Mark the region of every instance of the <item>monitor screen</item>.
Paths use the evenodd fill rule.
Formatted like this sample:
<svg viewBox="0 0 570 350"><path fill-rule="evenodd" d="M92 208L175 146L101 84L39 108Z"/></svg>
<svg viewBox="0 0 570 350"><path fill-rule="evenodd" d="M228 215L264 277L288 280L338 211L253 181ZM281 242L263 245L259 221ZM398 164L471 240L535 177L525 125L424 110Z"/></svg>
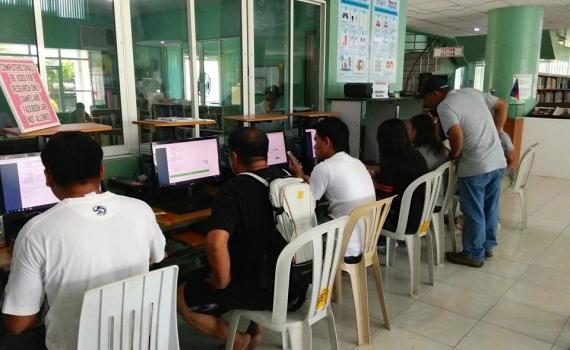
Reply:
<svg viewBox="0 0 570 350"><path fill-rule="evenodd" d="M316 130L314 129L306 129L305 132L305 141L307 153L306 153L308 158L315 158L316 156L314 147L315 145L315 140Z"/></svg>
<svg viewBox="0 0 570 350"><path fill-rule="evenodd" d="M218 142L217 136L209 138L202 138L179 142L152 142L152 150L155 173L159 187L164 187L190 184L202 181L208 179L217 179L220 175L220 168Z"/></svg>
<svg viewBox="0 0 570 350"><path fill-rule="evenodd" d="M2 189L2 212L7 213L11 213L42 208L58 202L58 200L47 185L44 173L44 167L41 161L39 154L30 154L28 155L22 155L12 156L0 159L0 182Z"/></svg>
<svg viewBox="0 0 570 350"><path fill-rule="evenodd" d="M267 134L269 141L268 153L267 160L267 165L287 164L287 158L285 142L284 133L282 132L272 132Z"/></svg>

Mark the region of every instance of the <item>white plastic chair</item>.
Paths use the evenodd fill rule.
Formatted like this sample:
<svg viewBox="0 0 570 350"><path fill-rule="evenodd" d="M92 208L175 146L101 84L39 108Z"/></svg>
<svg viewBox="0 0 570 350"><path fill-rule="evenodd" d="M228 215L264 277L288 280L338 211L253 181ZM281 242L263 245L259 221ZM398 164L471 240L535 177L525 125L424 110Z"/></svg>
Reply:
<svg viewBox="0 0 570 350"><path fill-rule="evenodd" d="M228 337L226 341L226 350L232 350L239 319L243 317L257 323L261 326L282 333L283 349L311 349L312 343L312 335L311 326L318 321L327 317L331 341L333 349L339 349L333 314L330 305L330 299L340 255L344 229L348 220L348 216L344 216L311 229L290 242L281 252L276 265L276 270L273 307L272 311L262 311L236 310L232 312ZM312 288L310 297L301 309L288 314L287 310L291 264L293 257L301 248L307 244L312 247L314 257L313 262Z"/></svg>
<svg viewBox="0 0 570 350"><path fill-rule="evenodd" d="M535 143L529 147L524 152L520 162L518 171L515 180L512 185L505 189L506 191L514 193L518 195L520 200L522 211L522 229L526 231L527 225L527 202L526 187L529 175L531 171L535 156L535 149L540 143Z"/></svg>
<svg viewBox="0 0 570 350"><path fill-rule="evenodd" d="M432 233L429 228L435 204L439 193L443 175L441 172L434 171L420 177L411 183L406 189L402 197L397 228L394 232L383 229L381 233L387 237L386 266L393 265L396 245L396 240L401 240L406 242L407 249L410 267L410 296L418 292L419 288L420 263L421 251L421 243L420 238L427 236L429 284L434 285L434 267ZM423 185L425 188L425 194L420 223L418 227L414 229L413 234L406 234L407 223L411 205L411 201L413 194Z"/></svg>
<svg viewBox="0 0 570 350"><path fill-rule="evenodd" d="M84 297L80 319L78 339L78 349L85 350L123 350L140 349L179 350L176 309L176 291L178 271L177 265L164 268L87 291Z"/></svg>
<svg viewBox="0 0 570 350"><path fill-rule="evenodd" d="M440 172L443 177L442 182L447 179L445 186L441 184L441 193L443 193L443 200L439 211L434 211L432 218L432 227L435 241L436 251L436 264L439 265L444 263L445 242L445 234L444 216L448 215L449 230L453 248L453 251L457 251L457 241L454 222L455 218L455 214L453 210L453 205L454 195L456 188L456 166L453 161L448 161L437 168L434 172Z"/></svg>
<svg viewBox="0 0 570 350"><path fill-rule="evenodd" d="M379 299L382 309L385 327L390 331L390 326L381 275L380 262L377 251L377 244L379 236L392 203L394 196L363 205L353 210L350 215L349 221L345 228L343 247L333 291L333 302L340 303L342 299L342 271L347 272L350 277L355 307L358 345L369 344L370 338L370 329L367 279L366 271L370 266L373 270ZM362 258L359 263L349 264L344 262L344 253L356 226L360 222L364 223L363 248Z"/></svg>

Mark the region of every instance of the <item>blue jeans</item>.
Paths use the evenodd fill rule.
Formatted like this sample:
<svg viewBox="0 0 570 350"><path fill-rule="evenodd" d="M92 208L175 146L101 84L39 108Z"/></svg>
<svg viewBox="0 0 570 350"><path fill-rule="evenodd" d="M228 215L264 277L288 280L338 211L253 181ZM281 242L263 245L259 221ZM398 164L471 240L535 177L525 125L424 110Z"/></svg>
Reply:
<svg viewBox="0 0 570 350"><path fill-rule="evenodd" d="M460 203L461 209L465 217L462 238L464 255L472 259L481 261L484 260L486 251L490 251L497 245L496 236L498 217L501 182L504 173L504 169L499 169L484 174L469 177L459 178Z"/></svg>

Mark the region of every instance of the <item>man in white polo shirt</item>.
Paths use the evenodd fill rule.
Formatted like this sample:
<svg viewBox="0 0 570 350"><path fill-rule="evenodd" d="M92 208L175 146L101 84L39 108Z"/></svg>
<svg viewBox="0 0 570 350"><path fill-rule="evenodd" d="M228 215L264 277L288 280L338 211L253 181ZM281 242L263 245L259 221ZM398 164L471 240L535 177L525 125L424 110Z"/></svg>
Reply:
<svg viewBox="0 0 570 350"><path fill-rule="evenodd" d="M46 182L60 202L52 208L29 221L19 233L14 247L10 274L2 310L5 317L6 329L13 334L19 334L37 324L40 309L46 297L48 308L44 321L46 328L45 346L49 349L66 350L77 349L77 337L80 314L85 291L122 279L148 272L149 264L161 261L164 257L165 239L157 224L151 208L142 201L101 191L99 182L103 179L102 148L86 134L78 132L58 133L51 139L40 156L45 167Z"/></svg>
<svg viewBox="0 0 570 350"><path fill-rule="evenodd" d="M336 118L328 118L319 122L316 126L315 147L315 154L320 163L316 165L309 177L304 174L300 165L295 161L291 160L289 165L295 175L308 181L316 200L326 197L330 203L329 210L329 216L334 219L345 215L349 215L352 210L362 205L376 200L373 181L365 165L359 160L349 155L349 131L345 123ZM344 259L348 262L358 262L363 250L363 226L361 222L355 229L349 241Z"/></svg>

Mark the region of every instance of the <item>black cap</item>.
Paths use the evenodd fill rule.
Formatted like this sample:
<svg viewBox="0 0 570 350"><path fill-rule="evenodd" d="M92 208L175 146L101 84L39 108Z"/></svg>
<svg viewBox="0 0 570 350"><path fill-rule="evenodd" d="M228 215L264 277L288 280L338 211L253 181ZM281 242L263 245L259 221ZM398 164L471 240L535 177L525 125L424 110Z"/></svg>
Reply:
<svg viewBox="0 0 570 350"><path fill-rule="evenodd" d="M424 96L428 94L441 89L448 88L449 86L447 82L447 79L440 76L438 76L432 75L425 80L421 88L420 92L422 96Z"/></svg>

